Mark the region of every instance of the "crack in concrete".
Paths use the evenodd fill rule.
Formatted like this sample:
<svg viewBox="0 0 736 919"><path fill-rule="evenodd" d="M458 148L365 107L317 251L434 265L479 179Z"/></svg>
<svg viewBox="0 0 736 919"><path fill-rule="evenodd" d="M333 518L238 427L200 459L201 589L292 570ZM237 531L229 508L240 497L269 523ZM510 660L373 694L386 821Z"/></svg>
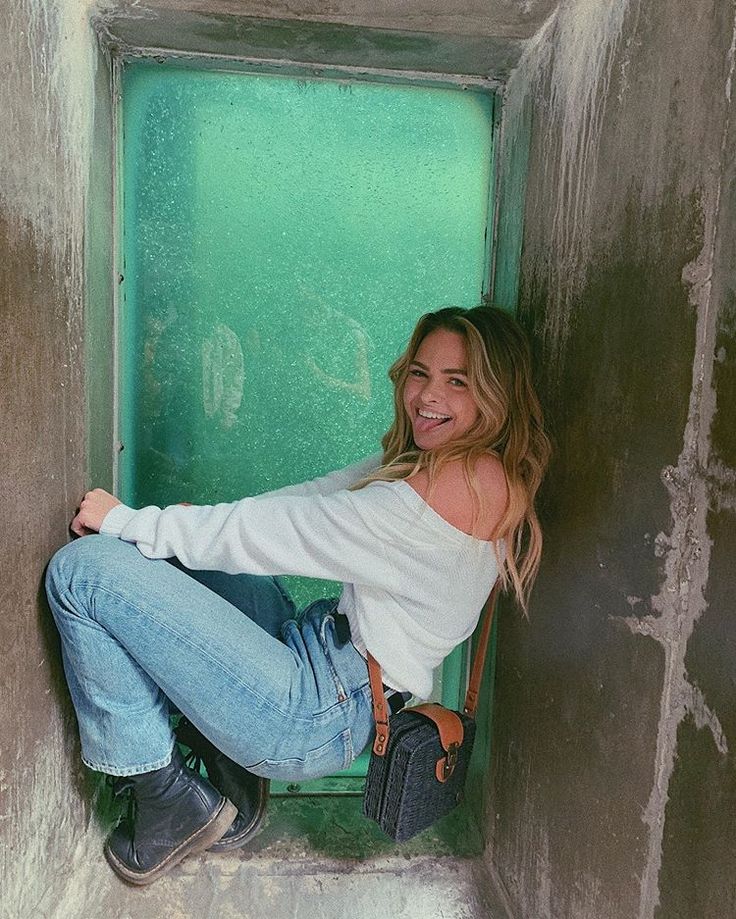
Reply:
<svg viewBox="0 0 736 919"><path fill-rule="evenodd" d="M689 681L685 665L688 642L707 605L705 599L711 544L707 529L707 515L713 478L723 478L731 485L731 476L710 463L710 433L717 399L712 382L718 314L712 303L712 280L730 116L726 116L722 135L719 167L711 193L704 195L703 210L705 216L704 245L698 257L683 270L683 282L690 285L690 301L697 312L696 341L688 418L677 466L663 469L662 480L669 493L673 525L670 535L660 534L656 543L664 548L665 578L657 595L652 598L653 615L623 618L633 633L645 635L663 645L665 666L655 760L654 781L642 819L649 829L647 858L642 876L638 919L652 919L659 904L659 875L661 869L665 815L670 781L674 770L679 725L690 714L698 727L710 729L720 754L725 755L729 749L719 719L707 705L700 689ZM733 36L728 55L726 96L729 101L736 60L736 14L733 21Z"/></svg>
<svg viewBox="0 0 736 919"><path fill-rule="evenodd" d="M687 714L691 715L697 728L710 730L717 748L722 755L727 755L729 751L728 743L723 728L717 715L708 705L702 692L696 684L690 682L684 669L682 683L677 694L670 694L669 713L677 715L677 727ZM612 620L623 621L633 633L652 638L664 646L675 644L670 633L672 622L664 617L647 616L642 619L634 617L611 617ZM686 650L687 644L680 630L678 637ZM700 617L698 615L693 618L691 625Z"/></svg>

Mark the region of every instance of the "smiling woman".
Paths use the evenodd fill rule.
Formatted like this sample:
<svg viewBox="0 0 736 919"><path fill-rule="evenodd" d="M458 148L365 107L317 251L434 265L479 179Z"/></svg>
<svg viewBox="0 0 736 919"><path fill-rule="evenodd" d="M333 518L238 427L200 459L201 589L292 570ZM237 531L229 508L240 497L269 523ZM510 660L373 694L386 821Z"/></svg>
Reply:
<svg viewBox="0 0 736 919"><path fill-rule="evenodd" d="M383 453L319 479L227 504L132 509L99 488L85 495L71 528L85 537L57 553L48 567L47 595L60 631L69 686L78 717L84 763L116 777L117 790L131 789L138 807L133 823L116 828L104 848L114 872L133 884L149 884L191 852L240 847L255 833L264 816L269 779L300 781L346 768L371 741L375 730L367 662L369 651L379 663L390 708L399 712L411 695L428 698L434 669L474 631L482 605L496 580L511 583L522 605L535 574L542 543L533 502L549 453L531 381L528 347L520 327L503 311L483 306L472 310L449 308L421 317L406 351L388 372L394 387L394 422L382 441ZM296 607L274 576L290 574L342 581L341 597L311 603L296 622ZM186 715L187 743L205 756L216 751L207 772L215 784L186 767L171 731L170 714Z"/></svg>
<svg viewBox="0 0 736 919"><path fill-rule="evenodd" d="M477 537L500 539L513 548L500 563L504 585L510 580L519 605L525 610L529 589L538 569L541 553L541 530L532 506L549 458L550 443L543 429L540 405L531 380L531 356L525 334L518 324L502 310L485 306L467 310L451 306L420 318L406 351L388 371L394 384L395 422L383 439L384 469L369 478L408 478L418 493L450 515L455 526Z"/></svg>

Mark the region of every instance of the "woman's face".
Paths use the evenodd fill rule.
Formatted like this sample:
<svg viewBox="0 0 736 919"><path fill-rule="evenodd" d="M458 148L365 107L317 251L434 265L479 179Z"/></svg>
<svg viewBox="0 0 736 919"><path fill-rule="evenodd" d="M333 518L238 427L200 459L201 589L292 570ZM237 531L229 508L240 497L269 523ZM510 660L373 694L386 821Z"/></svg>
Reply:
<svg viewBox="0 0 736 919"><path fill-rule="evenodd" d="M465 339L458 333L442 328L433 331L423 339L410 365L403 393L403 404L412 425L414 443L419 449L428 450L444 445L466 433L478 418L478 409L468 387Z"/></svg>

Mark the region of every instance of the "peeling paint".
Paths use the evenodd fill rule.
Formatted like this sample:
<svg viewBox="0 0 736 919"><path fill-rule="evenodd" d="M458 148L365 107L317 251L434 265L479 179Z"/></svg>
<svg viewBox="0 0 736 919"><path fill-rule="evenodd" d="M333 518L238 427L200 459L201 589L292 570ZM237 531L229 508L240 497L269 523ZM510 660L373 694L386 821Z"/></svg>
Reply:
<svg viewBox="0 0 736 919"><path fill-rule="evenodd" d="M723 728L717 715L707 704L701 690L689 680L685 670L679 688L679 692L668 692L668 715L677 715L675 730L687 715L691 715L698 729L709 729L718 750L724 756L730 752ZM665 647L673 643L671 632L671 621L661 616L646 616L643 618L627 617L622 620L634 634L642 635L653 639ZM678 638L682 638L682 633L678 629ZM611 617L614 621L619 617Z"/></svg>
<svg viewBox="0 0 736 919"><path fill-rule="evenodd" d="M730 64L729 74L726 82L725 91L726 100L730 103L731 101L732 87L734 68L733 63L736 58L736 21L735 19L732 34L731 44L728 53L728 57Z"/></svg>
<svg viewBox="0 0 736 919"><path fill-rule="evenodd" d="M736 511L736 469L729 468L717 460L711 458L707 470L707 478L711 493L711 497L715 511L727 510Z"/></svg>
<svg viewBox="0 0 736 919"><path fill-rule="evenodd" d="M663 469L662 480L669 494L673 526L670 534L661 534L657 544L668 546L664 555L666 576L659 593L651 599L652 613L641 618L628 617L624 620L632 631L656 640L664 649L665 665L652 790L642 818L649 829L648 855L642 877L638 919L653 919L659 900L658 878L661 865L665 815L669 783L674 770L678 726L687 715L694 696L694 687L689 683L685 665L687 646L696 623L705 611L704 595L711 546L706 524L708 502L707 485L700 471L705 467L703 452L707 450L709 423L712 418L715 400L706 356L713 354L716 326L714 311L710 307L709 284L694 284L692 290L694 304L698 310L697 347L693 368L693 386L683 448L676 467ZM712 258L717 208L707 207L705 253ZM723 736L718 724L716 734Z"/></svg>
<svg viewBox="0 0 736 919"><path fill-rule="evenodd" d="M729 747L721 724L716 714L707 704L701 690L695 685L689 684L689 698L685 698L685 707L687 712L691 714L698 729L707 729L711 732L717 749L724 757L729 753Z"/></svg>

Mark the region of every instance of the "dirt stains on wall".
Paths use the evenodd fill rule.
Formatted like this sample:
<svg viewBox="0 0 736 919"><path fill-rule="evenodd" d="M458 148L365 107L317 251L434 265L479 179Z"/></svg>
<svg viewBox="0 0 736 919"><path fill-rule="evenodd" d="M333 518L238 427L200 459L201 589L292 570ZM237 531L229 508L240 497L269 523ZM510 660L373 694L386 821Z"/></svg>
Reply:
<svg viewBox="0 0 736 919"><path fill-rule="evenodd" d="M66 888L75 852L84 834L86 818L72 752L75 734L62 683L58 642L39 598L44 563L67 538L68 514L84 485L85 435L82 338L84 290L85 199L90 151L94 46L86 1L14 0L0 8L0 109L3 113L0 161L0 250L3 254L0 293L3 333L0 342L3 490L2 613L0 617L0 645L3 651L1 741L3 903L13 916L51 916L60 893Z"/></svg>
<svg viewBox="0 0 736 919"><path fill-rule="evenodd" d="M630 0L617 3L601 3L596 0L562 3L529 43L507 85L505 94L502 162L513 159L513 145L518 138L524 111L533 101L544 99L544 142L547 151L542 163L543 173L535 178L544 188L551 211L548 246L556 258L544 261L547 296L551 300L544 328L549 354L557 356L567 340L572 303L580 291L590 259L591 231L601 135L609 101L612 72Z"/></svg>
<svg viewBox="0 0 736 919"><path fill-rule="evenodd" d="M59 265L71 286L79 280L84 226L83 204L90 162L96 51L90 19L94 7L90 0L17 0L3 6L4 37L0 52L5 77L0 84L0 108L10 116L4 124L3 142L0 146L0 170L4 179L0 188L0 204L6 219L29 223L35 241L48 244L59 256ZM29 169L29 155L33 153L33 168ZM33 103L20 105L20 100Z"/></svg>

